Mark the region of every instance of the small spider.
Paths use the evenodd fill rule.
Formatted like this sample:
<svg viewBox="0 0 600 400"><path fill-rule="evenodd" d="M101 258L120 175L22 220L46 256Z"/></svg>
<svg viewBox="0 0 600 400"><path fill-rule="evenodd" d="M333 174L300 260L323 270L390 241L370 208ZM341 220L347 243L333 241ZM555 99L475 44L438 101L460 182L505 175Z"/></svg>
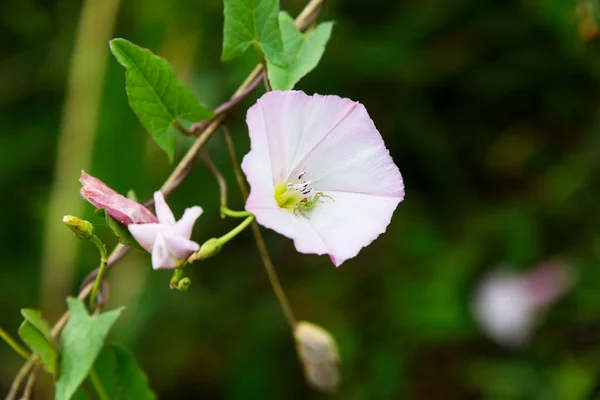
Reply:
<svg viewBox="0 0 600 400"><path fill-rule="evenodd" d="M326 195L322 192L317 192L312 198L309 197L305 197L298 202L295 206L293 210L293 214L297 217L301 216L307 219L311 219L306 215L306 212L310 211L319 203L326 198L336 201L330 196Z"/></svg>

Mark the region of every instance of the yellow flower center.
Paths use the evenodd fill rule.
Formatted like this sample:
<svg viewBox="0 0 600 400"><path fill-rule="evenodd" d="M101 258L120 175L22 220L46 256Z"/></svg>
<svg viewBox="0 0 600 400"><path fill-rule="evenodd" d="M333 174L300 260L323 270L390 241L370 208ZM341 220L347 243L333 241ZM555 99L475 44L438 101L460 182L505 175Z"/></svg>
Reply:
<svg viewBox="0 0 600 400"><path fill-rule="evenodd" d="M304 196L296 190L288 188L288 185L285 183L281 183L276 186L274 192L274 197L279 207L286 209L292 212L296 206Z"/></svg>

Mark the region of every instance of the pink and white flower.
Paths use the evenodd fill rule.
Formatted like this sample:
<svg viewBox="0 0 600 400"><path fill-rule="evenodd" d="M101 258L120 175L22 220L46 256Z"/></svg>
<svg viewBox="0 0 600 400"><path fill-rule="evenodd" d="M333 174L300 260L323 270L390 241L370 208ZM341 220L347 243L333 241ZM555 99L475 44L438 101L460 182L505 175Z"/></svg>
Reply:
<svg viewBox="0 0 600 400"><path fill-rule="evenodd" d="M110 216L126 226L132 223L155 223L159 221L153 213L142 205L121 195L109 187L100 180L88 174L82 170L80 180L82 187L80 191L81 196L97 208L102 209Z"/></svg>
<svg viewBox="0 0 600 400"><path fill-rule="evenodd" d="M244 157L242 168L250 184L251 191L245 208L254 214L260 224L292 239L298 252L316 254L328 254L336 266L357 255L360 249L368 245L384 231L390 222L393 212L404 196L403 180L371 118L362 104L336 96L308 95L300 91L273 91L265 94L248 110L247 117L252 150Z"/></svg>
<svg viewBox="0 0 600 400"><path fill-rule="evenodd" d="M186 261L193 253L199 250L200 246L195 242L190 239L193 227L197 219L203 212L202 208L198 206L191 207L186 209L181 219L177 222L171 210L167 204L162 193L158 190L154 195L155 208L158 219L158 223L128 224L128 229L139 244L146 250L152 254L152 265L154 269L172 269L176 268Z"/></svg>
<svg viewBox="0 0 600 400"><path fill-rule="evenodd" d="M475 296L473 308L475 317L485 334L498 343L508 347L516 347L527 343L533 333L538 316L565 293L571 287L571 279L565 266L558 262L553 262L535 267L528 272L522 273L506 270L498 270L494 271L484 278L478 286Z"/></svg>

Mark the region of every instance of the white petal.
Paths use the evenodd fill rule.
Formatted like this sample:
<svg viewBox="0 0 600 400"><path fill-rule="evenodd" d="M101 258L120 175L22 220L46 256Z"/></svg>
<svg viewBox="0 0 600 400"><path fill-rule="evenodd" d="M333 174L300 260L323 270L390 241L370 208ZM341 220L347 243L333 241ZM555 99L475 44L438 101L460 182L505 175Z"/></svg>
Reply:
<svg viewBox="0 0 600 400"><path fill-rule="evenodd" d="M310 224L307 218L294 216L290 211L279 208L276 204L273 208L257 208L247 207L247 210L253 213L256 217L258 223L294 240L294 245L299 252L309 254L326 254L330 251L321 238Z"/></svg>
<svg viewBox="0 0 600 400"><path fill-rule="evenodd" d="M295 168L293 174L309 170L309 178L312 182L312 188L316 191L339 191L370 194L387 197L394 197L401 201L404 196L404 187L402 178L399 170L392 159L380 135L363 105L359 104L328 134L325 140L321 141Z"/></svg>
<svg viewBox="0 0 600 400"><path fill-rule="evenodd" d="M154 243L154 246L152 250L152 265L154 269L166 268L168 269L175 268L177 265L175 261L171 259L166 243L162 235L158 234Z"/></svg>
<svg viewBox="0 0 600 400"><path fill-rule="evenodd" d="M174 258L180 261L186 261L192 253L199 250L200 246L196 242L186 239L182 237L169 234L164 234L164 240L169 252Z"/></svg>
<svg viewBox="0 0 600 400"><path fill-rule="evenodd" d="M158 219L161 224L175 224L175 219L173 214L171 210L167 204L162 193L163 192L158 191L154 193L155 211Z"/></svg>
<svg viewBox="0 0 600 400"><path fill-rule="evenodd" d="M391 220L392 215L400 200L393 197L385 197L355 193L335 192L324 192L333 198L333 200L325 198L311 211L307 213L309 218L308 222L326 245L333 263L338 266L348 259L356 256L361 249L369 244L385 231Z"/></svg>
<svg viewBox="0 0 600 400"><path fill-rule="evenodd" d="M172 230L175 234L185 239L190 239L194 225L196 221L203 212L202 208L198 206L194 206L185 210L182 218L178 221L176 223Z"/></svg>
<svg viewBox="0 0 600 400"><path fill-rule="evenodd" d="M156 223L150 223L148 224L132 224L128 225L128 229L132 235L141 246L148 252L152 252L156 239L158 234L166 228L164 225Z"/></svg>
<svg viewBox="0 0 600 400"><path fill-rule="evenodd" d="M319 95L309 96L300 91L271 91L262 96L248 111L247 118L252 146L251 150L257 152L261 158L269 160L271 172L276 184L287 180L294 169L297 175L300 171L296 167L307 155L335 129L337 125L347 117L358 104L348 99L344 99L337 96L323 96Z"/></svg>

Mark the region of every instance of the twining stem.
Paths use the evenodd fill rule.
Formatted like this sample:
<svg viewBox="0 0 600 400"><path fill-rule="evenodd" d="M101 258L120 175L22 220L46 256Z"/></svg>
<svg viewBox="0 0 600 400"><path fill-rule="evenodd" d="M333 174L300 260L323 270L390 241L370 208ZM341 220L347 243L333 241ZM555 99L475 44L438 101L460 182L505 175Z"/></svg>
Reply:
<svg viewBox="0 0 600 400"><path fill-rule="evenodd" d="M163 194L167 196L179 187L188 174L195 159L199 152L221 124L229 111L260 85L263 66L259 64L255 68L227 102L217 108L216 117L211 121L205 121L200 125L203 129L194 129L194 133L200 132L194 143L161 187ZM272 274L268 272L269 278L289 323L293 328L295 321L291 309L275 274L265 246L265 252L260 254L267 270L273 270ZM325 0L311 0L295 20L296 27L300 30L306 29L316 18ZM16 376L12 384L7 400L14 400L20 387L37 359L35 354L25 363ZM91 282L99 275L102 268L97 268L84 279L78 296L81 300L88 295L93 286ZM127 253L129 247L119 244L113 250L109 256L106 264L103 273ZM53 337L56 338L70 317L70 311L66 311L54 326L51 332ZM247 190L237 162L235 160L236 176L240 189L245 199L247 196ZM257 225L253 222L252 226L260 252L259 238L263 240ZM151 205L151 200L144 204Z"/></svg>
<svg viewBox="0 0 600 400"><path fill-rule="evenodd" d="M249 195L243 175L240 170L239 165L240 165L237 156L235 152L235 148L230 134L229 128L225 125L223 125L222 128L228 151L231 160L234 166L234 171L237 182L243 199L246 199Z"/></svg>
<svg viewBox="0 0 600 400"><path fill-rule="evenodd" d="M227 113L233 109L238 103L244 99L255 89L260 85L263 66L258 64L246 79L227 102L218 107L215 111L216 117L212 120L208 121L204 121L196 125L194 132L199 134L192 146L184 156L180 162L160 188L161 192L166 196L175 191L187 176L195 159L199 152L214 133L223 121ZM319 9L326 0L311 0L295 20L296 27L300 30L305 29L317 18ZM108 269L128 252L128 246L118 245L111 253L108 258L107 269ZM83 287L95 279L99 271L98 267L90 273L84 280L81 287ZM153 203L153 200L148 200L143 204L150 207Z"/></svg>
<svg viewBox="0 0 600 400"><path fill-rule="evenodd" d="M106 269L107 263L107 256L106 247L102 241L95 235L91 236L91 240L96 246L100 252L101 260L100 268L95 281L89 300L91 309L94 309L96 305L96 295L99 288L102 282L103 277Z"/></svg>
<svg viewBox="0 0 600 400"><path fill-rule="evenodd" d="M102 384L93 367L89 370L89 374L90 380L100 400L110 400L110 399L102 385Z"/></svg>
<svg viewBox="0 0 600 400"><path fill-rule="evenodd" d="M98 400L98 398L92 389L88 382L89 381L84 381L81 386L90 400Z"/></svg>
<svg viewBox="0 0 600 400"><path fill-rule="evenodd" d="M221 214L231 217L236 218L243 218L251 216L253 214L247 211L235 211L230 209L225 206L222 206L220 210Z"/></svg>
<svg viewBox="0 0 600 400"><path fill-rule="evenodd" d="M0 338L1 338L19 355L27 360L31 357L31 354L21 346L19 345L17 341L12 338L8 333L1 328L0 329Z"/></svg>
<svg viewBox="0 0 600 400"><path fill-rule="evenodd" d="M205 162L210 170L217 180L219 187L220 198L221 212L220 214L221 218L225 217L223 210L227 205L227 186L226 181L221 173L210 157L206 150L202 150L201 154Z"/></svg>
<svg viewBox="0 0 600 400"><path fill-rule="evenodd" d="M265 244L262 234L256 221L252 221L252 229L260 256L269 280L275 294L281 307L286 319L292 330L294 330L296 325L296 320L290 304L281 285ZM244 200L248 197L248 193L243 176L228 129L224 128L224 133L230 158L231 158L239 188Z"/></svg>
<svg viewBox="0 0 600 400"><path fill-rule="evenodd" d="M221 246L225 244L236 236L241 232L249 225L254 221L254 215L250 214L250 215L236 227L226 234L222 236L218 239L221 243Z"/></svg>
<svg viewBox="0 0 600 400"><path fill-rule="evenodd" d="M38 374L41 368L41 367L38 363L34 368L27 381L23 394L23 396L21 400L27 400L31 399L32 395L33 388Z"/></svg>

